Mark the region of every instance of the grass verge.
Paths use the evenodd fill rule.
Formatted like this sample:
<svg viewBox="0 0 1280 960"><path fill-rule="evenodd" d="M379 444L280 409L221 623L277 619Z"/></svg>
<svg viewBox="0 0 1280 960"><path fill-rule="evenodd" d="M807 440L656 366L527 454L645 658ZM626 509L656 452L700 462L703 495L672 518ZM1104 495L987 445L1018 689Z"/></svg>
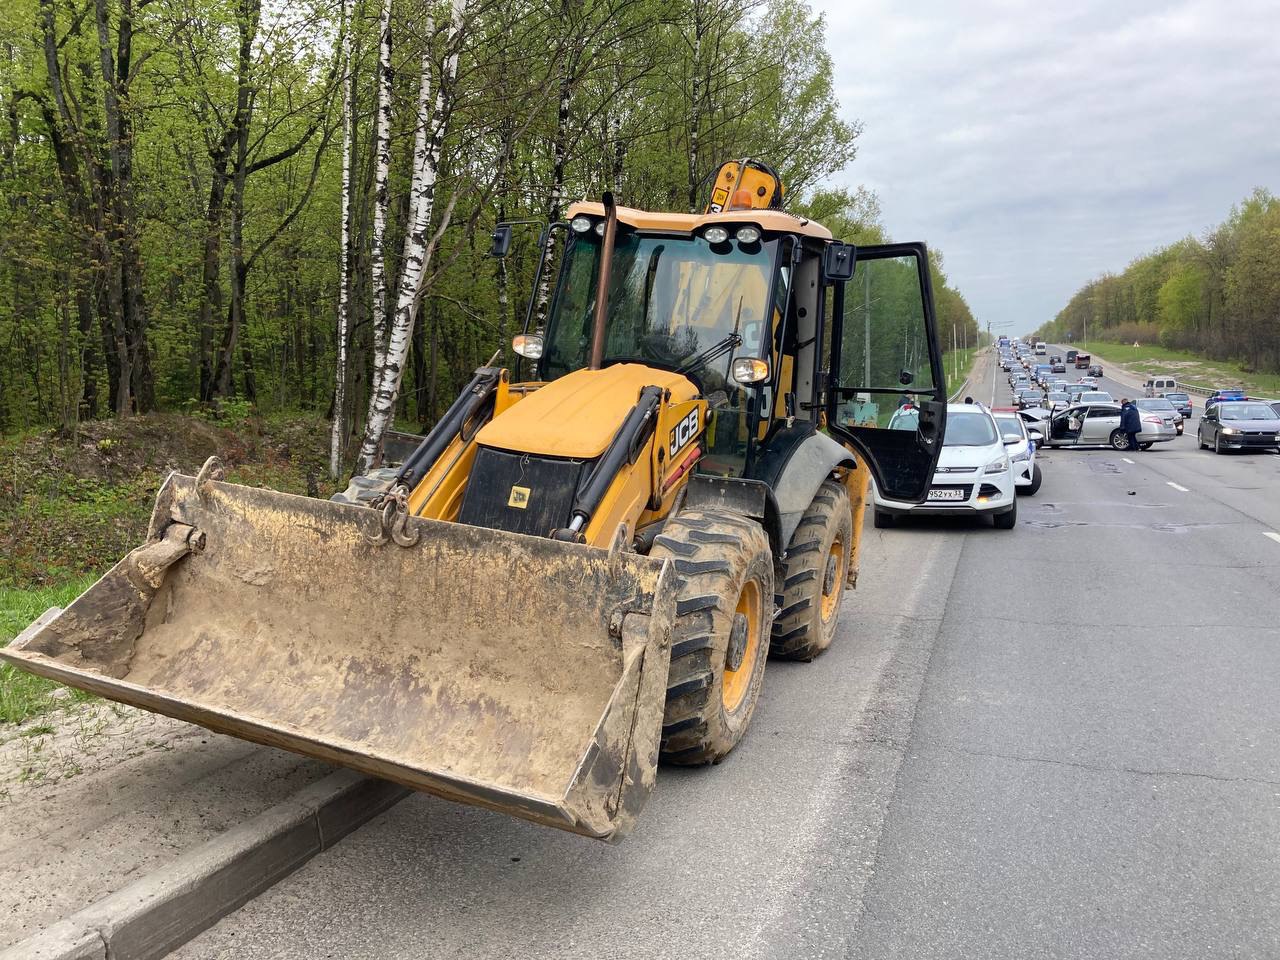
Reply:
<svg viewBox="0 0 1280 960"><path fill-rule="evenodd" d="M1158 374L1168 374L1187 384L1210 389L1243 386L1250 395L1270 397L1280 396L1280 374L1266 374L1246 371L1238 365L1228 362L1215 360L1187 351L1166 348L1158 345L1143 345L1137 346L1096 340L1071 345L1075 348L1097 355L1104 360L1122 364L1136 374L1147 376Z"/></svg>
<svg viewBox="0 0 1280 960"><path fill-rule="evenodd" d="M975 347L944 352L943 358L946 377L946 393L949 398L971 374L980 348Z"/></svg>
<svg viewBox="0 0 1280 960"><path fill-rule="evenodd" d="M0 723L18 723L48 711L60 698L72 702L95 699L92 694L69 688L3 664L0 668ZM32 621L50 607L65 607L97 579L90 575L76 578L58 586L27 589L0 587L0 645L5 645Z"/></svg>

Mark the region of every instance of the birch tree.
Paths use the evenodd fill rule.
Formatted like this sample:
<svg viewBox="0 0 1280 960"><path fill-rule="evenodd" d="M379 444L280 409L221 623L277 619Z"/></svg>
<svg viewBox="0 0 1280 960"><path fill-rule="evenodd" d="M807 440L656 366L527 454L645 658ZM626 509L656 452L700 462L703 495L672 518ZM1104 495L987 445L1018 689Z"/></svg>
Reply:
<svg viewBox="0 0 1280 960"><path fill-rule="evenodd" d="M432 103L430 46L424 50L417 106L413 170L410 192L411 222L405 238L403 264L398 286L395 312L391 322L384 361L375 369L368 416L360 451L360 469L366 473L380 464L383 437L392 421L420 299L422 281L431 255L434 238L429 237L447 108L446 98L457 69L459 53L457 45L463 28L466 0L452 0L450 23L445 42L446 55ZM434 25L429 18L427 36L431 35Z"/></svg>
<svg viewBox="0 0 1280 960"><path fill-rule="evenodd" d="M371 283L373 290L373 368L378 371L384 366L389 332L387 306L387 281L385 265L385 235L390 199L389 182L391 162L390 134L391 130L393 84L391 18L392 0L383 0L379 24L379 54L377 76L377 98L374 145L374 209L370 256Z"/></svg>
<svg viewBox="0 0 1280 960"><path fill-rule="evenodd" d="M353 117L353 100L354 73L352 66L350 34L345 37L344 71L353 74L343 85L342 119L343 135L341 170L341 193L339 279L337 318L337 347L335 388L330 443L329 470L332 478L339 478L343 459L346 428L347 347L349 336L350 284L349 280L351 201L350 185Z"/></svg>

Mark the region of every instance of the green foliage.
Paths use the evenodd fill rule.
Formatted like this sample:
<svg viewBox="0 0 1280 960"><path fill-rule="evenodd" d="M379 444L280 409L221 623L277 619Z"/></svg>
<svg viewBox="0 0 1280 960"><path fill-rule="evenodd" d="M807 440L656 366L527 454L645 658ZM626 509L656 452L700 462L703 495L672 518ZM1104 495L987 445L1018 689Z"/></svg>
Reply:
<svg viewBox="0 0 1280 960"><path fill-rule="evenodd" d="M680 210L705 202L704 180L727 158L756 155L781 169L791 210L828 224L835 235L855 243L883 242L888 235L874 193L829 186L856 156L862 128L838 104L823 19L802 0L539 0L473 2L469 5L443 138L432 234L440 233L422 298L396 417L408 429L433 421L469 376L522 325L534 267L536 228L521 228L512 256L501 266L486 256L485 233L496 219L547 218L560 147L563 202L613 189L630 205ZM334 59L350 38L353 83L351 408L356 431L367 403L373 344L371 252L378 3L314 0L257 6L254 0L166 0L135 7L132 65L122 115L131 125L133 188L129 224L137 238L145 359L157 406L218 426L246 427L283 410L330 417L336 361L335 318L340 250L341 86ZM0 434L49 425L75 436L79 423L111 415L116 371L106 262L122 252L103 239L115 211L104 208L104 183L90 182L110 153L95 19L54 0L13 0L0 6L0 37L8 56L0 89L0 244ZM388 268L394 279L405 237L417 91L425 53L436 85L445 53L440 6L425 0L395 0ZM963 297L947 284L938 259L934 273L942 328L977 329ZM57 61L73 107L71 121L61 121L41 23L51 13ZM230 138L244 91L250 92L242 157ZM209 386L206 365L229 357L228 390ZM104 0L113 41L120 29L119 0ZM235 200L235 170L244 169L243 196ZM567 92L568 115L559 116L558 90ZM243 269L243 293L231 282Z"/></svg>
<svg viewBox="0 0 1280 960"><path fill-rule="evenodd" d="M1107 274L1084 285L1055 319L1037 332L1050 340L1079 340L1084 337L1118 343L1158 344L1169 349L1186 349L1215 359L1236 362L1246 370L1280 372L1280 200L1264 190L1258 190L1234 209L1226 221L1200 238L1188 238L1134 261L1119 275Z"/></svg>

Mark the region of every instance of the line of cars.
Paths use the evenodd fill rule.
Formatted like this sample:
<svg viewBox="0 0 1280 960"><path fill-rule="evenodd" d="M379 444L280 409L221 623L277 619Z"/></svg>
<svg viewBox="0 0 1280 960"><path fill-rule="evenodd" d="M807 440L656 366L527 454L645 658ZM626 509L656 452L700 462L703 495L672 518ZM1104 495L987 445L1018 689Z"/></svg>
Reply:
<svg viewBox="0 0 1280 960"><path fill-rule="evenodd" d="M1242 388L1217 389L1206 398L1204 412L1196 428L1198 449L1212 449L1218 454L1241 450L1280 450L1280 401L1249 397ZM1156 375L1144 382L1144 398L1138 401L1139 405L1167 403L1188 419L1193 409L1190 397L1172 375Z"/></svg>

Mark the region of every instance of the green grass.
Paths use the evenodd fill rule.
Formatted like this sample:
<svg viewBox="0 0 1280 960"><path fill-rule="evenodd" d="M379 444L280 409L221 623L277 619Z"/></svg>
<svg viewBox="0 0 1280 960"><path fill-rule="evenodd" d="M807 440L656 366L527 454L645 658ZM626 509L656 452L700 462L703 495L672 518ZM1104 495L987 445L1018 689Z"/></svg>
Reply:
<svg viewBox="0 0 1280 960"><path fill-rule="evenodd" d="M5 645L49 607L64 607L95 581L95 576L81 576L60 586L23 589L0 587L0 645ZM56 704L51 694L62 686L53 682L18 670L7 664L0 665L0 723L18 723L46 712ZM93 695L77 690L70 690L71 701L93 700Z"/></svg>
<svg viewBox="0 0 1280 960"><path fill-rule="evenodd" d="M965 349L945 352L943 356L946 379L946 393L949 398L971 374L979 350L976 346ZM959 373L955 372L958 367Z"/></svg>
<svg viewBox="0 0 1280 960"><path fill-rule="evenodd" d="M1095 340L1071 345L1076 348L1098 356L1101 362L1109 361L1122 364L1136 374L1150 375L1166 373L1189 385L1213 389L1223 387L1243 386L1250 394L1271 397L1280 395L1280 374L1249 373L1231 362L1214 360L1188 351L1167 348L1157 345L1143 345L1121 344Z"/></svg>

